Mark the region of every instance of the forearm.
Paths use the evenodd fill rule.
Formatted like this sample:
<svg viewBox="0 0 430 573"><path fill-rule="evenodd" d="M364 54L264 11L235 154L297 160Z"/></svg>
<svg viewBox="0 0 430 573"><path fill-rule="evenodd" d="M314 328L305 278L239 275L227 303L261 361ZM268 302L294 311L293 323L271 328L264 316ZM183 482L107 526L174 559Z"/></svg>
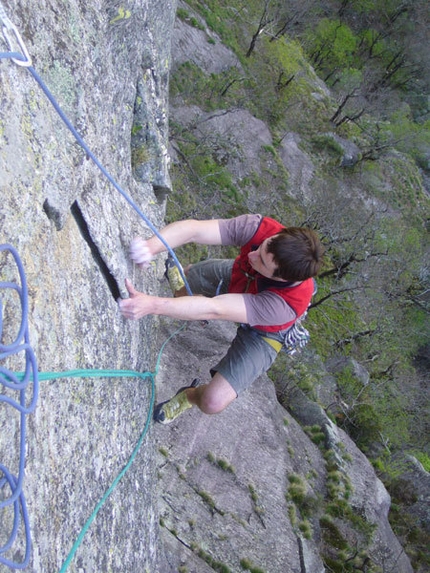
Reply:
<svg viewBox="0 0 430 573"><path fill-rule="evenodd" d="M197 296L170 298L158 297L138 292L127 278L126 285L130 298L118 300L121 312L125 318L136 320L148 315L161 315L176 319L189 320L226 320L236 322L247 322L247 315L243 294L230 294L222 295L212 298Z"/></svg>
<svg viewBox="0 0 430 573"><path fill-rule="evenodd" d="M219 229L219 225L217 220L201 221L190 219L191 220L178 221L168 225L161 230L160 234L168 245L173 249L182 245L193 242L210 245L211 244L221 244L221 239ZM166 248L162 241L155 235L146 241L152 254L155 255L166 250Z"/></svg>
<svg viewBox="0 0 430 573"><path fill-rule="evenodd" d="M164 298L154 297L154 301L153 314L167 316L171 318L186 320L226 320L236 322L246 322L246 310L241 295L222 295L217 297L211 298L200 296L169 298Z"/></svg>

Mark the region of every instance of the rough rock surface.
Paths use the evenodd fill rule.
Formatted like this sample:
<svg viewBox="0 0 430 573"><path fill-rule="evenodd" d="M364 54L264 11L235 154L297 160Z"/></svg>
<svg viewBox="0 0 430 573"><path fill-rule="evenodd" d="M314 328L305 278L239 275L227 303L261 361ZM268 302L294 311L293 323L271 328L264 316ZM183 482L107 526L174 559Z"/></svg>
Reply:
<svg viewBox="0 0 430 573"><path fill-rule="evenodd" d="M297 424L277 402L273 386L266 377L262 377L252 388L220 415L209 417L195 410L185 413L180 420L168 427L157 427L156 437L160 450L159 458L160 492L160 513L171 550L169 558L172 573L184 564L188 571L199 572L206 553L233 571L240 571L240 559L247 559L268 572L286 571L300 572L301 550L297 532L290 523L285 495L288 488L288 473L297 472L305 474L317 467L320 456L318 448L303 435ZM186 330L177 335L173 344L166 347L157 381L160 400L168 397L180 386L189 382L190 377L197 376L208 382L207 368L220 358L234 335L236 326L226 323L203 326L199 323L191 323ZM315 548L309 545L307 553L309 562L313 564L307 571L322 572L324 568ZM179 378L171 378L171 365L183 375ZM313 485L318 489L323 487L323 480L318 476ZM166 337L172 328L164 326L161 331ZM196 557L190 550L192 546L199 559L195 564ZM288 454L288 450L296 452L294 456Z"/></svg>
<svg viewBox="0 0 430 573"><path fill-rule="evenodd" d="M73 559L70 570L78 572L177 573L184 564L189 573L209 573L225 564L235 573L241 570L241 558L269 573L323 573L317 512L309 518L312 535L302 533L300 516L292 520L292 501L285 498L292 474L304 481L310 504L326 496L327 476L322 450L308 437L297 421L278 404L272 384L265 377L220 416L207 417L194 410L170 427L152 427L130 468L99 512ZM159 346L178 326L167 320L124 323L115 304L127 274L145 292L159 293L162 257L144 274L131 267L127 254L128 243L135 233L150 234L145 225L78 147L28 72L6 60L0 60L0 180L1 184L0 243L9 242L16 247L24 263L29 287L30 338L41 372L91 368L154 371ZM157 227L162 225L165 194L170 184L167 168L167 93L171 33L176 5L175 0L118 2L42 1L32 6L21 0L4 3L9 17L19 28L37 69L97 157ZM24 490L29 510L33 544L29 570L35 573L58 571L93 509L129 459L144 427L150 401L150 382L129 378L86 378L82 376L42 381L36 412L28 416L27 463ZM330 424L319 407L307 403L298 409L323 429L328 444L344 443L337 454L354 485L353 505L377 526L372 553L375 563L390 563L395 555L398 573L412 571L385 518L390 500L368 463L347 437ZM159 401L166 398L195 375L207 380L207 367L223 353L235 331L233 325L193 323L165 346L156 381ZM19 416L3 403L0 412L0 459L13 473L17 471ZM19 322L19 305L13 295L4 298L2 342L10 342ZM1 280L17 280L17 271L9 257L0 258ZM24 546L21 534L9 557L21 560ZM0 535L11 525L11 515L2 512ZM205 36L189 29L196 51ZM22 369L22 358L8 361L9 368ZM230 53L222 65L235 65ZM174 34L186 30L181 23ZM160 545L159 514L162 521Z"/></svg>
<svg viewBox="0 0 430 573"><path fill-rule="evenodd" d="M152 370L154 353L152 319L137 324L127 323L119 316L115 299L123 289L124 276L135 277L126 252L133 234L149 234L148 228L78 146L29 72L4 58L0 62L0 243L12 243L23 261L29 287L29 336L42 372L65 371L78 368ZM157 191L170 185L167 170L167 91L171 35L176 7L175 0L115 2L43 1L35 3L2 1L8 17L17 26L33 60L33 66L98 159L158 228L163 223L164 205ZM24 488L30 518L32 541L30 572L58 572L89 515L128 460L143 430L150 400L150 380L106 378L77 378L42 381L36 411L27 416L27 461ZM72 571L153 571L157 569L158 526L152 437L148 437L132 465L90 527L70 566ZM18 431L21 423L16 411L2 403L0 410L0 461L16 475L18 468ZM1 293L3 304L2 343L10 343L19 326L20 312L17 298ZM17 272L10 255L3 254L0 261L1 280L17 280ZM5 556L20 563L24 554L24 532ZM1 546L6 542L13 511L4 510L0 518ZM145 275L145 289L156 289L157 267ZM2 367L23 370L22 352L20 359L2 360ZM141 138L134 144L142 152L132 157L133 136ZM0 31L0 51L8 50ZM4 486L1 498L9 497Z"/></svg>
<svg viewBox="0 0 430 573"><path fill-rule="evenodd" d="M218 161L227 167L234 177L238 180L250 175L253 171L261 175L261 148L265 145L273 145L272 137L266 123L254 117L246 110L237 109L228 111L220 110L209 113L204 112L196 106L187 106L179 107L171 106L171 115L178 122L196 135L210 144L211 140Z"/></svg>
<svg viewBox="0 0 430 573"><path fill-rule="evenodd" d="M193 26L184 21L180 17L176 19L174 31L172 39L172 53L174 56L176 66L188 62L192 62L207 73L218 73L231 67L236 67L240 68L240 63L235 55L221 43L220 39L217 35L207 28L205 23L199 15L193 13L193 17L199 22L199 28ZM189 14L189 8L186 3L180 1L177 6Z"/></svg>
<svg viewBox="0 0 430 573"><path fill-rule="evenodd" d="M408 513L414 517L424 530L430 533L430 473L426 471L420 462L413 456L407 456L407 466L401 477L400 487L403 487L403 492L409 499Z"/></svg>
<svg viewBox="0 0 430 573"><path fill-rule="evenodd" d="M291 184L290 188L293 195L302 196L305 201L309 201L312 194L310 183L311 183L315 169L308 155L299 148L300 138L296 133L288 133L282 139L279 152L282 160L290 175L291 180Z"/></svg>
<svg viewBox="0 0 430 573"><path fill-rule="evenodd" d="M182 106L172 104L170 108L171 118L211 148L219 164L225 165L231 174L234 181L239 182L247 178L251 180L254 175L261 176L269 170L277 171L276 161L271 153L261 153L266 149L273 149L273 138L266 124L254 116L247 110L239 109L205 112L196 106ZM309 201L312 196L311 183L315 169L308 155L299 148L300 138L296 133L288 133L283 138L278 149L279 157L289 176L289 189L292 196ZM247 187L247 208L253 212L264 211L266 199L259 188L255 188L249 183ZM175 139L170 140L170 152L173 162L177 160Z"/></svg>
<svg viewBox="0 0 430 573"><path fill-rule="evenodd" d="M190 573L206 572L206 564L215 562L231 571L241 571L240 560L246 560L267 573L322 573L325 569L320 556L321 536L317 507L327 497L328 475L324 451L333 451L340 469L351 480L352 492L350 503L355 512L376 528L370 552L373 563L398 572L412 572L411 566L388 523L389 495L368 461L349 438L328 419L323 410L300 393L292 396L291 414L278 403L273 385L266 376L262 376L252 387L222 413L211 418L192 408L170 426L157 426L154 434L158 445L158 469L160 484L160 512L167 555L166 573L179 571L181 566ZM199 377L204 382L208 381L208 369L223 355L235 333L234 324L212 322L205 326L197 322L188 324L165 348L157 381L159 401L167 399L180 387L190 383L192 378ZM294 525L291 518L292 501L287 499L291 476L300 476L306 487L307 494L315 503L315 511L309 519L313 532L310 540L301 532L299 520ZM325 449L318 448L301 426L321 427L325 435ZM179 326L172 321L162 320L160 331L160 343L168 338Z"/></svg>

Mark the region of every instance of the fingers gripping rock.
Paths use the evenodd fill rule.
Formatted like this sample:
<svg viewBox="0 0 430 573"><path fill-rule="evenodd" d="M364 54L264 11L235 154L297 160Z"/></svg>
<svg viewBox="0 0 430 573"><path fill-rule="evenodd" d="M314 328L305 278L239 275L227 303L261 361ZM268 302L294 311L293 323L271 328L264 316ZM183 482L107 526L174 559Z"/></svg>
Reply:
<svg viewBox="0 0 430 573"><path fill-rule="evenodd" d="M147 268L152 260L153 256L147 242L140 237L135 237L132 241L130 245L130 255L132 260L142 268Z"/></svg>

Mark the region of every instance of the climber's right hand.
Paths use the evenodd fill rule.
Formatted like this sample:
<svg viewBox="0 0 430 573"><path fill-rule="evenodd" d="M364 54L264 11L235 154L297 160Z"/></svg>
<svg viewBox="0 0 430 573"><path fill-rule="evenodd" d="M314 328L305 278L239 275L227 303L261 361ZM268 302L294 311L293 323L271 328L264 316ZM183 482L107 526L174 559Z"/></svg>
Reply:
<svg viewBox="0 0 430 573"><path fill-rule="evenodd" d="M140 237L135 237L132 241L129 248L131 258L139 267L143 269L148 268L153 258L148 242Z"/></svg>

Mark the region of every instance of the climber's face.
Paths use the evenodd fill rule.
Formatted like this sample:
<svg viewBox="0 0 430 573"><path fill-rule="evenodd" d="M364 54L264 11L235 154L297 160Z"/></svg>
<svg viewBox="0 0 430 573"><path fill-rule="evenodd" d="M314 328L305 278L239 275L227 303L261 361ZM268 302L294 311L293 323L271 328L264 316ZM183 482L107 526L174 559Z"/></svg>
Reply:
<svg viewBox="0 0 430 573"><path fill-rule="evenodd" d="M248 256L248 260L252 268L260 274L265 277L278 280L280 279L272 276L277 269L277 265L274 261L273 254L268 252L267 249L268 244L272 238L269 238L264 240L261 244L256 250L249 252Z"/></svg>

